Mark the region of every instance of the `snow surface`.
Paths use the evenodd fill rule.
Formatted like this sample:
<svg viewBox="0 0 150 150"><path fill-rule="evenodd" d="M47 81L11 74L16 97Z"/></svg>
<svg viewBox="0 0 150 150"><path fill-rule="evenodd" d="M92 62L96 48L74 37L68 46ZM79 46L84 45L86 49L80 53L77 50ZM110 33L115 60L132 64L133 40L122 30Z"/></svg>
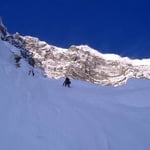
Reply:
<svg viewBox="0 0 150 150"><path fill-rule="evenodd" d="M0 150L149 150L150 148L150 80L129 80L126 85L114 88L105 86L95 85L90 83L73 80L71 88L66 88L62 86L63 79L57 80L47 79L40 75L40 71L36 68L34 77L28 75L29 67L22 59L20 68L16 68L12 54L17 52L17 49L13 48L13 53L10 51L10 44L0 41L0 111Z"/></svg>

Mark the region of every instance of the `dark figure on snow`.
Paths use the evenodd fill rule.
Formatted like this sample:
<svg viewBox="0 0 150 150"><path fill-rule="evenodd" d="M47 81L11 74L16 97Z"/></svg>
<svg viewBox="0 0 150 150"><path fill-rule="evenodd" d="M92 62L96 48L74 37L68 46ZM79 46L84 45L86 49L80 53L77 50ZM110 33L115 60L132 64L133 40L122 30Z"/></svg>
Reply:
<svg viewBox="0 0 150 150"><path fill-rule="evenodd" d="M33 77L34 75L34 70L32 69L30 70L29 71L28 75L32 74Z"/></svg>
<svg viewBox="0 0 150 150"><path fill-rule="evenodd" d="M29 74L28 75L32 74L33 77L35 75L34 70L35 61L34 60L32 57L29 57L28 60L28 62L30 66Z"/></svg>
<svg viewBox="0 0 150 150"><path fill-rule="evenodd" d="M67 87L66 86L70 87L71 82L69 78L67 76L63 84L63 86Z"/></svg>

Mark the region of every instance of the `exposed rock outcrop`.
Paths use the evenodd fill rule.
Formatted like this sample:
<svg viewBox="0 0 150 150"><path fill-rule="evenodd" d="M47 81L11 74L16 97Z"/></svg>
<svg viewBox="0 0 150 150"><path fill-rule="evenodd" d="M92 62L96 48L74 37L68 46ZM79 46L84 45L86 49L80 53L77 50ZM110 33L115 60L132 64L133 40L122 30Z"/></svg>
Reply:
<svg viewBox="0 0 150 150"><path fill-rule="evenodd" d="M7 30L2 21L1 15L0 17L0 28L1 38L4 38L7 34Z"/></svg>
<svg viewBox="0 0 150 150"><path fill-rule="evenodd" d="M31 52L35 61L36 65L44 70L46 76L52 78L56 78L56 79L68 76L74 79L78 79L104 85L109 85L116 86L120 85L125 84L128 79L133 78L143 78L150 79L150 59L140 60L132 60L126 57L121 57L117 55L111 54L103 54L85 45L79 46L72 46L68 49L65 49L59 48L55 46L50 45L45 42L41 41L37 38L27 36L23 37L20 37L24 40L25 44L25 48Z"/></svg>
<svg viewBox="0 0 150 150"><path fill-rule="evenodd" d="M86 81L99 84L106 85L116 86L120 85L125 84L128 79L133 78L141 78L150 79L150 59L136 60L132 60L126 57L120 57L119 55L109 54L103 54L85 45L77 46L72 46L68 49L65 49L50 45L45 42L41 41L37 38L28 36L21 36L17 33L12 35L8 33L6 28L3 24L0 16L0 35L3 40L7 41L11 44L16 47L20 50L20 55L18 56L21 60L21 56L32 66L36 65L44 71L46 76L50 78L57 78L55 79L61 78L67 76L72 78Z"/></svg>

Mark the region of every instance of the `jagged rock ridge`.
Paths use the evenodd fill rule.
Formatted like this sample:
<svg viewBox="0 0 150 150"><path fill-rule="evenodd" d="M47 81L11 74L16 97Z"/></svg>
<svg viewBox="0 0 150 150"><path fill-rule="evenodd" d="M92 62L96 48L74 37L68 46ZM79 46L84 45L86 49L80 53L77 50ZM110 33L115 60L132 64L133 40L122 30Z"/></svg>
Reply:
<svg viewBox="0 0 150 150"><path fill-rule="evenodd" d="M120 85L125 84L128 79L133 78L141 78L150 79L150 59L136 60L132 60L126 57L121 57L117 55L111 54L103 54L91 48L86 45L76 46L72 46L68 49L65 49L50 45L45 42L41 41L37 38L29 36L20 36L18 33L13 35L8 34L7 30L0 19L0 26L1 38L6 41L7 41L16 47L20 50L20 54L25 60L26 58L29 64L31 57L34 59L36 65L44 71L46 76L50 78L54 78L58 79L67 76L76 79L87 81L94 83L105 85L109 85L116 86Z"/></svg>
<svg viewBox="0 0 150 150"><path fill-rule="evenodd" d="M68 76L74 79L78 79L104 85L111 85L116 86L124 84L128 79L133 78L143 78L150 79L150 59L140 60L132 60L126 57L123 58L117 55L111 54L103 54L85 45L77 46L71 46L69 49L65 49L59 48L55 46L50 45L45 42L41 41L37 38L26 36L22 37L21 35L21 37L25 42L25 46L33 55L34 60L35 58L36 65L44 70L46 76L52 78L56 78L56 79Z"/></svg>
<svg viewBox="0 0 150 150"><path fill-rule="evenodd" d="M12 35L11 34L7 32L7 28L4 25L2 21L2 19L0 16L0 36L1 40L5 41L16 47L19 50L17 54L14 53L14 58L16 62L16 65L20 67L19 62L21 58L23 58L28 62L29 66L30 64L33 68L35 63L34 60L35 59L33 59L31 54L30 51L25 48L25 41L20 37L19 33L14 33L16 34Z"/></svg>

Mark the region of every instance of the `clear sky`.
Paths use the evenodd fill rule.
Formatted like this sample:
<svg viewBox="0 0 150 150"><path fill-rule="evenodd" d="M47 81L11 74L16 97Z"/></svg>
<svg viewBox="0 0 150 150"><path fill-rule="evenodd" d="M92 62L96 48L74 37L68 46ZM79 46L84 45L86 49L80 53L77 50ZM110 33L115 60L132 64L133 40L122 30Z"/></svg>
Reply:
<svg viewBox="0 0 150 150"><path fill-rule="evenodd" d="M75 45L86 44L93 48L98 50L104 53L114 53L119 54L123 56L128 56L134 58L150 58L150 1L142 0L10 0L4 1L2 0L0 6L0 16L2 16L4 24L7 26L9 32L12 33L18 32L23 35L30 35L35 36L53 45L66 48L70 47L71 45Z"/></svg>

